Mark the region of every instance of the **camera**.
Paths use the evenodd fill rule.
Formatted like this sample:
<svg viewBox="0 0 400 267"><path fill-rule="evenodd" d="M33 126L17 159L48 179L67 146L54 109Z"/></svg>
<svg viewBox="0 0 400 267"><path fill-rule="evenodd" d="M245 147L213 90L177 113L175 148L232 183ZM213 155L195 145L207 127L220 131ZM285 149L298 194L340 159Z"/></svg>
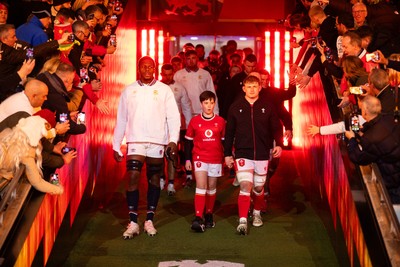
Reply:
<svg viewBox="0 0 400 267"><path fill-rule="evenodd" d="M116 16L115 14L111 16L110 19L115 20L117 20L117 14Z"/></svg>
<svg viewBox="0 0 400 267"><path fill-rule="evenodd" d="M68 119L68 114L66 113L61 113L59 116L59 122L61 123L65 123Z"/></svg>
<svg viewBox="0 0 400 267"><path fill-rule="evenodd" d="M59 185L59 177L57 173L54 173L50 175L50 183L55 185Z"/></svg>
<svg viewBox="0 0 400 267"><path fill-rule="evenodd" d="M358 114L353 114L350 118L350 128L353 132L358 133L360 130L360 122L358 116Z"/></svg>
<svg viewBox="0 0 400 267"><path fill-rule="evenodd" d="M66 154L70 152L71 151L76 151L76 148L68 147L66 146L62 148L61 152L64 154Z"/></svg>
<svg viewBox="0 0 400 267"><path fill-rule="evenodd" d="M34 49L32 48L27 48L26 51L26 60L30 60L34 58Z"/></svg>
<svg viewBox="0 0 400 267"><path fill-rule="evenodd" d="M106 25L105 29L108 30L109 30L113 27L112 26L111 24L106 24Z"/></svg>
<svg viewBox="0 0 400 267"><path fill-rule="evenodd" d="M80 74L81 82L89 82L90 78L89 80L89 76L86 68L80 68Z"/></svg>
<svg viewBox="0 0 400 267"><path fill-rule="evenodd" d="M366 54L366 60L367 62L374 61L378 61L380 59L379 56L378 52L374 52L376 53L372 53Z"/></svg>
<svg viewBox="0 0 400 267"><path fill-rule="evenodd" d="M74 42L75 39L74 34L71 33L68 37L68 42Z"/></svg>
<svg viewBox="0 0 400 267"><path fill-rule="evenodd" d="M117 0L116 2L115 0L114 9L116 11L120 11L121 9L122 3L121 2Z"/></svg>
<svg viewBox="0 0 400 267"><path fill-rule="evenodd" d="M85 112L79 112L77 118L77 124L85 124L86 120L85 116Z"/></svg>
<svg viewBox="0 0 400 267"><path fill-rule="evenodd" d="M313 37L307 40L308 41L310 41L312 49L313 48L315 48L318 41L321 45L322 44L322 40L321 36L316 36L318 37Z"/></svg>
<svg viewBox="0 0 400 267"><path fill-rule="evenodd" d="M328 61L332 61L333 60L333 56L332 52L330 48L326 46L324 49L324 53L326 58Z"/></svg>
<svg viewBox="0 0 400 267"><path fill-rule="evenodd" d="M110 37L110 45L115 46L117 45L116 39L116 35L115 34L111 34Z"/></svg>
<svg viewBox="0 0 400 267"><path fill-rule="evenodd" d="M360 86L353 86L349 88L350 93L353 94L357 95L361 95L366 93L366 90L362 89L362 87Z"/></svg>

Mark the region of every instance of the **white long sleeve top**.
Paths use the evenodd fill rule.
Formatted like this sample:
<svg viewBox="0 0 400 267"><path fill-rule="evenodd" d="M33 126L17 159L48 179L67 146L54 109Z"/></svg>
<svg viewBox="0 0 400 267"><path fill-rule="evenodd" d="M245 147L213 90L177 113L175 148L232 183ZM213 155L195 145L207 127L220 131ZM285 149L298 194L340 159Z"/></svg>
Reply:
<svg viewBox="0 0 400 267"><path fill-rule="evenodd" d="M169 84L169 86L173 92L178 108L180 112L183 116L184 120L181 119L181 128L186 129L192 117L193 111L190 99L189 100L188 94L184 86L181 84L177 82L172 82L174 83Z"/></svg>
<svg viewBox="0 0 400 267"><path fill-rule="evenodd" d="M199 98L200 94L204 91L208 90L216 93L212 79L210 73L205 70L200 68L196 71L192 71L188 69L184 68L176 72L174 76L174 81L181 83L185 87L192 104L193 112L194 110L193 116L202 113L201 104ZM219 110L218 105L216 100L216 105L213 111L217 114L219 114Z"/></svg>
<svg viewBox="0 0 400 267"><path fill-rule="evenodd" d="M329 125L321 126L320 129L320 133L321 135L340 134L345 132L346 130L344 121L343 121ZM365 119L360 115L357 117L359 117L360 125L362 125L365 123Z"/></svg>
<svg viewBox="0 0 400 267"><path fill-rule="evenodd" d="M170 142L178 143L180 128L180 114L173 94L169 86L154 79L150 84L146 85L139 80L128 86L124 89L121 95L118 108L116 126L114 133L113 144L113 150L122 155L120 148L122 141L125 135L127 143L134 142L147 142L157 144L166 145Z"/></svg>

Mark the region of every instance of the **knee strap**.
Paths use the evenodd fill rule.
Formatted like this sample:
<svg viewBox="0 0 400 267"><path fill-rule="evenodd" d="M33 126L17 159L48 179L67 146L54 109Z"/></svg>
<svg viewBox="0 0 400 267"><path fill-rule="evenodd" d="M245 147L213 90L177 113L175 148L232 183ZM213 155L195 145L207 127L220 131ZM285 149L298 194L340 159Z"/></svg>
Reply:
<svg viewBox="0 0 400 267"><path fill-rule="evenodd" d="M126 167L127 171L136 171L141 172L141 171L143 164L143 163L138 160L127 160L126 163Z"/></svg>
<svg viewBox="0 0 400 267"><path fill-rule="evenodd" d="M150 179L153 175L157 175L160 174L160 173L162 169L162 164L156 164L158 165L152 164L147 164L147 172L146 170L147 178Z"/></svg>
<svg viewBox="0 0 400 267"><path fill-rule="evenodd" d="M265 183L266 179L266 175L264 175L254 174L254 187L256 187L263 186Z"/></svg>

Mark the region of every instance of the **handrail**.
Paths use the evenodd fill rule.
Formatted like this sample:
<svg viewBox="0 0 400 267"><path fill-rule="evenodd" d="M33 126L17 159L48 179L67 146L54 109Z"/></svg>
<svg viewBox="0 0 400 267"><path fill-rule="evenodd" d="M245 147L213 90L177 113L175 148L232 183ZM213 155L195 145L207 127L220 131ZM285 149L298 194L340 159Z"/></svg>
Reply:
<svg viewBox="0 0 400 267"><path fill-rule="evenodd" d="M2 216L8 202L11 197L15 197L14 193L17 185L25 169L25 167L24 166L20 166L16 172L14 176L11 180L10 184L6 187L6 190L4 198L1 199L0 204L0 227L2 224Z"/></svg>
<svg viewBox="0 0 400 267"><path fill-rule="evenodd" d="M378 223L388 256L392 266L400 266L400 225L389 196L378 168L376 164L372 164L367 166L359 166L361 171L366 188L368 192L368 195Z"/></svg>
<svg viewBox="0 0 400 267"><path fill-rule="evenodd" d="M20 183L20 182L25 171L25 166L21 165L16 172L13 178L10 183L7 187L3 197L0 202L0 248L2 248L5 241L20 211L31 188L31 185L28 183Z"/></svg>

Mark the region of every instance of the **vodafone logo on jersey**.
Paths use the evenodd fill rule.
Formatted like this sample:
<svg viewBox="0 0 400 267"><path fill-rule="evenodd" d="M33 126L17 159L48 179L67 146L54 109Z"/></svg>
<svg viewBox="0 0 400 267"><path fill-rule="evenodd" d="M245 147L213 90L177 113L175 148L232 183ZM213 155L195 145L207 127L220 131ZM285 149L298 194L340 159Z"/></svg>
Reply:
<svg viewBox="0 0 400 267"><path fill-rule="evenodd" d="M240 159L238 162L239 166L242 167L245 165L245 160L244 159Z"/></svg>
<svg viewBox="0 0 400 267"><path fill-rule="evenodd" d="M208 128L205 132L205 136L208 138L211 138L213 135L213 131L209 129Z"/></svg>

